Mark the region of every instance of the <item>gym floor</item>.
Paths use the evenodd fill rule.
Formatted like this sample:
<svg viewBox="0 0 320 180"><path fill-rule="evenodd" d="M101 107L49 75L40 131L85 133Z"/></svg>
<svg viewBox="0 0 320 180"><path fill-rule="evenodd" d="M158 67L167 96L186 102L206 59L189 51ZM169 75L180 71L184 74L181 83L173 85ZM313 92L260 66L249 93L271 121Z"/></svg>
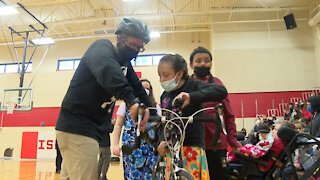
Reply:
<svg viewBox="0 0 320 180"><path fill-rule="evenodd" d="M53 160L5 160L1 159L0 167L0 179L3 180L60 180L60 175L55 173L55 161ZM108 179L115 180L123 180L122 174L123 174L122 164L118 163L111 163L109 168L108 175Z"/></svg>

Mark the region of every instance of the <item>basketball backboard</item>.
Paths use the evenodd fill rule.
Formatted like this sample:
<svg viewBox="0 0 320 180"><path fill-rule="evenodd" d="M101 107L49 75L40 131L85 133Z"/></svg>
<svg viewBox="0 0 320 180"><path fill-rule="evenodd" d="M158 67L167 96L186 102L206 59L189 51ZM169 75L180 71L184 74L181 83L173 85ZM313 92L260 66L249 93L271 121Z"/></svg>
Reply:
<svg viewBox="0 0 320 180"><path fill-rule="evenodd" d="M14 106L14 111L27 111L31 110L33 105L32 100L32 88L12 88L10 89L4 89L2 90L2 94L0 110L3 111L7 111L7 112L11 111Z"/></svg>

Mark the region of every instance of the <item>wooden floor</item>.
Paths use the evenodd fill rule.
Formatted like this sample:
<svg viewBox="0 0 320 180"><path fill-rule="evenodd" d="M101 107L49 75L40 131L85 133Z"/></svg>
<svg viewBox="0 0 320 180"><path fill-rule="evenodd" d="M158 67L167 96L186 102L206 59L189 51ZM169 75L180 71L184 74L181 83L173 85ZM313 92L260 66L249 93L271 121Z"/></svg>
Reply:
<svg viewBox="0 0 320 180"><path fill-rule="evenodd" d="M55 173L55 161L53 160L19 160L21 161L15 160L2 160L1 158L0 167L0 180L60 180L60 175ZM122 164L118 163L111 163L110 166L108 173L108 179L111 180L123 180L123 171Z"/></svg>

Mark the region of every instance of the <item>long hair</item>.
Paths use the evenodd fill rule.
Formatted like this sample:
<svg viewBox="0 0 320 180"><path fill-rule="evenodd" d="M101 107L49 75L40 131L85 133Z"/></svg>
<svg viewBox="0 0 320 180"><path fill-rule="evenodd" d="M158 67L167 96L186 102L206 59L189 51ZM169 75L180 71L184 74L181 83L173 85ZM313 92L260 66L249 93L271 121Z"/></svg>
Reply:
<svg viewBox="0 0 320 180"><path fill-rule="evenodd" d="M145 82L149 83L150 87L150 89L149 98L153 106L155 106L157 104L155 100L155 98L153 92L153 88L149 80L145 79L142 79L139 81L143 82Z"/></svg>

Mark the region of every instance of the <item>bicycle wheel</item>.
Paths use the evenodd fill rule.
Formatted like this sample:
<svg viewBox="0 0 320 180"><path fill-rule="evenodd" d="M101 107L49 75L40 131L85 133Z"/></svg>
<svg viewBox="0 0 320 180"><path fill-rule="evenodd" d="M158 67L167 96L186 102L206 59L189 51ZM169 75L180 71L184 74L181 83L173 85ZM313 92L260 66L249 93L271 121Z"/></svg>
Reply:
<svg viewBox="0 0 320 180"><path fill-rule="evenodd" d="M178 173L176 173L177 175L178 180L194 180L193 176L187 171L183 169L180 170L176 172Z"/></svg>

